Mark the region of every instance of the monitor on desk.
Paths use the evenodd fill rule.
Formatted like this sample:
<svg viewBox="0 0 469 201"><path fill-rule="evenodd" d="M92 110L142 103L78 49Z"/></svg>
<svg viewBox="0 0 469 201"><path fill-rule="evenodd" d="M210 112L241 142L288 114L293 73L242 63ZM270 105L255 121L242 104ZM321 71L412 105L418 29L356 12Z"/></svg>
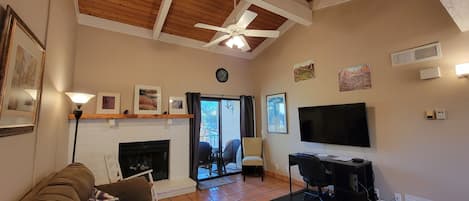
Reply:
<svg viewBox="0 0 469 201"><path fill-rule="evenodd" d="M299 114L301 141L343 145L366 147L370 147L369 134L368 129L366 109L365 103L358 103L354 104L332 105L326 106L304 107L298 109Z"/></svg>

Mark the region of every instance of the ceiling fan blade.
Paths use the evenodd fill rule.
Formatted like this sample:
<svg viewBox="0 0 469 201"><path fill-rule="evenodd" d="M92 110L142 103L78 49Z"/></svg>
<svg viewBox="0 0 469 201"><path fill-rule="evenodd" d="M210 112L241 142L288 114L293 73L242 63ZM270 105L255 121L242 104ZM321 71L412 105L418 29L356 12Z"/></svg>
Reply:
<svg viewBox="0 0 469 201"><path fill-rule="evenodd" d="M224 40L225 40L231 37L231 35L224 35L204 45L203 47L209 47L215 45L216 45Z"/></svg>
<svg viewBox="0 0 469 201"><path fill-rule="evenodd" d="M231 33L231 31L225 28L221 27L219 27L211 25L200 23L198 23L193 26L195 27L205 29L213 30L215 31L227 33Z"/></svg>
<svg viewBox="0 0 469 201"><path fill-rule="evenodd" d="M244 46L240 49L244 52L251 50L251 46L250 48L249 44L244 36L241 35L240 37L244 44Z"/></svg>
<svg viewBox="0 0 469 201"><path fill-rule="evenodd" d="M240 18L236 25L239 27L245 28L257 17L257 13L251 12L253 11L246 10Z"/></svg>
<svg viewBox="0 0 469 201"><path fill-rule="evenodd" d="M279 37L280 32L275 30L244 30L243 34L246 36L253 37L260 37L275 38Z"/></svg>

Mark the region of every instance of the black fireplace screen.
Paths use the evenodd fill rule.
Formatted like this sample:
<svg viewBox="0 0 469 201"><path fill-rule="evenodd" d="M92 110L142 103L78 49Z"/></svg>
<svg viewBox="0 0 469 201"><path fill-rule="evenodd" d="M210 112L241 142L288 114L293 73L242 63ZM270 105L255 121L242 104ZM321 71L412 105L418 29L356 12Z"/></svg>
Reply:
<svg viewBox="0 0 469 201"><path fill-rule="evenodd" d="M168 173L169 165L169 140L164 140L160 141L137 142L127 143L119 143L119 161L121 168L122 173L124 178L137 174L150 169L153 169L153 180L156 181L166 179L168 179L169 171Z"/></svg>

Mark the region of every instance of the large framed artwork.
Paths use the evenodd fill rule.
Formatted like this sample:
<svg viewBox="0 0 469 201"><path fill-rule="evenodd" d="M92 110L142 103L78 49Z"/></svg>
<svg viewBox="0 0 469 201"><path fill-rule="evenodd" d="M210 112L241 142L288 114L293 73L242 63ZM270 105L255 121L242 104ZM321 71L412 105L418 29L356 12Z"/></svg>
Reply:
<svg viewBox="0 0 469 201"><path fill-rule="evenodd" d="M137 85L135 86L134 103L134 113L137 114L161 114L161 97L162 99L161 87L155 86L141 85Z"/></svg>
<svg viewBox="0 0 469 201"><path fill-rule="evenodd" d="M6 11L0 44L1 48L0 85L0 136L5 136L29 133L33 131L37 121L41 96L45 56L45 48L33 33L14 11L8 6Z"/></svg>
<svg viewBox="0 0 469 201"><path fill-rule="evenodd" d="M287 134L288 132L287 114L286 101L286 93L278 93L280 94L276 94L268 95L266 96L267 110L267 129L268 133L277 134Z"/></svg>

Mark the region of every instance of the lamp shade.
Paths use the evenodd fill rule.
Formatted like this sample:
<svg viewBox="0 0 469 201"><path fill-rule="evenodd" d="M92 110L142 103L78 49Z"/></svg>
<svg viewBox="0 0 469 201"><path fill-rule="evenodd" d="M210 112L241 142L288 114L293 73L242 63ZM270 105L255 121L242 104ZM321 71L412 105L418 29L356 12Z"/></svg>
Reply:
<svg viewBox="0 0 469 201"><path fill-rule="evenodd" d="M85 104L91 99L96 96L92 94L83 93L73 92L66 92L65 94L71 99L73 103L78 104Z"/></svg>
<svg viewBox="0 0 469 201"><path fill-rule="evenodd" d="M456 65L456 72L457 76L461 77L465 76L469 76L469 63L463 63L465 64L460 64Z"/></svg>

